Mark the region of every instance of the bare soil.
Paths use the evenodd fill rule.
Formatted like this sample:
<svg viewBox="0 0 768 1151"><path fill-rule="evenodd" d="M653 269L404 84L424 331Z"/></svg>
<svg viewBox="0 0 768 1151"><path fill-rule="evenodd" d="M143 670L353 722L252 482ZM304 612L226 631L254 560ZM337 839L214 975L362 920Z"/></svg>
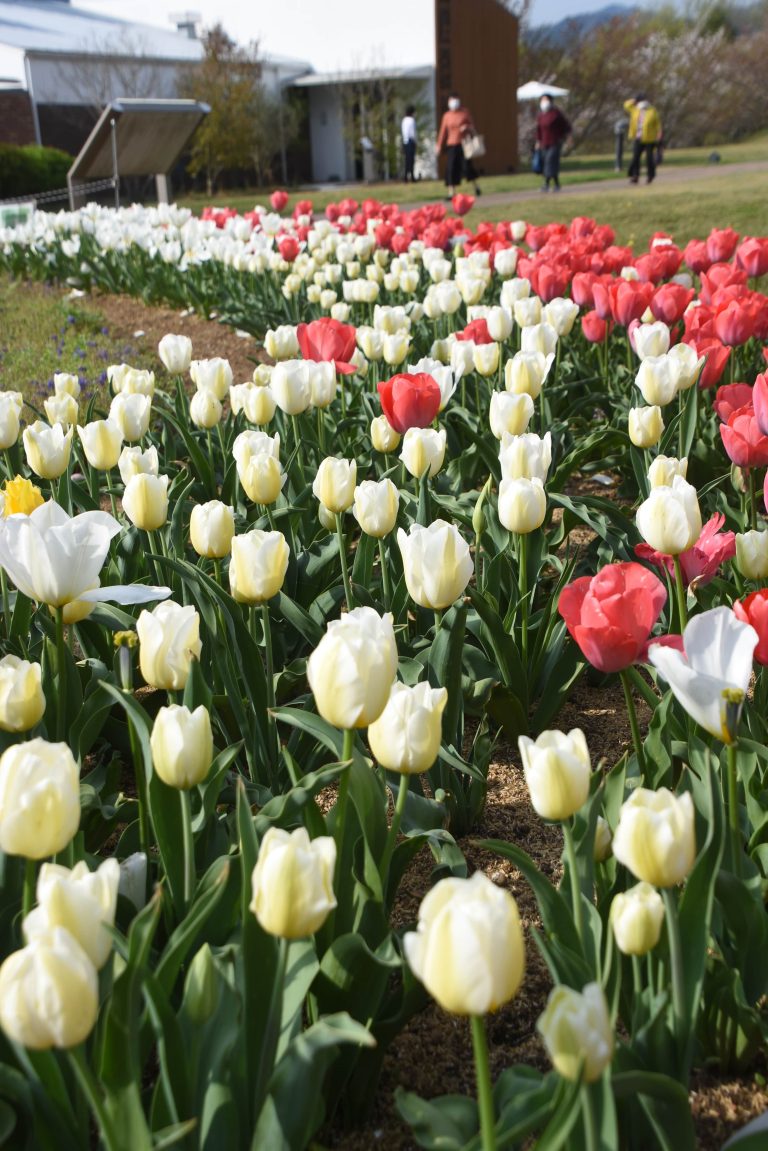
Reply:
<svg viewBox="0 0 768 1151"><path fill-rule="evenodd" d="M516 749L503 744L490 771L487 807L470 840L460 842L472 870L483 868L494 881L508 888L517 900L528 937L526 977L517 998L487 1021L493 1077L506 1067L521 1062L545 1069L548 1063L534 1027L552 983L529 933L538 920L535 899L520 873L509 863L480 850L474 841L489 838L506 839L524 848L548 877L557 882L561 869L562 838L559 829L543 823L531 808ZM368 1126L348 1133L334 1128L321 1132L320 1145L340 1151L368 1151L380 1145L390 1151L409 1151L417 1146L394 1110L393 1093L399 1085L426 1097L455 1093L474 1093L472 1050L468 1024L432 1005L411 1021L393 1043L386 1057L380 1088ZM115 338L129 338L154 357L159 339L168 332L190 335L196 358L222 356L230 360L236 381L249 379L260 354L256 340L242 339L214 321L121 297L97 296L93 300ZM694 1073L690 1095L698 1143L702 1151L720 1151L724 1141L754 1117L768 1110L768 1090L765 1085L765 1063L740 1076L720 1076L704 1069ZM596 765L602 760L612 766L631 741L621 686L615 679L600 687L591 687L583 678L557 719L558 728L582 727ZM432 860L426 852L417 857L403 883L395 911L401 926L416 921L419 903L428 888ZM649 715L642 701L637 701L639 720L644 730Z"/></svg>

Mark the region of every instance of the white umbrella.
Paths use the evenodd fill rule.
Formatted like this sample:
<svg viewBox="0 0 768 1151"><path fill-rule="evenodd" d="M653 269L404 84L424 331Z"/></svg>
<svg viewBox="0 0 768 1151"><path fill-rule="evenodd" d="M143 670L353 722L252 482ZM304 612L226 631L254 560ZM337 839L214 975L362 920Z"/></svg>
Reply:
<svg viewBox="0 0 768 1151"><path fill-rule="evenodd" d="M563 97L569 95L569 90L552 84L546 84L536 81L530 81L517 89L517 98L519 102L539 100L543 95L548 94L557 97Z"/></svg>

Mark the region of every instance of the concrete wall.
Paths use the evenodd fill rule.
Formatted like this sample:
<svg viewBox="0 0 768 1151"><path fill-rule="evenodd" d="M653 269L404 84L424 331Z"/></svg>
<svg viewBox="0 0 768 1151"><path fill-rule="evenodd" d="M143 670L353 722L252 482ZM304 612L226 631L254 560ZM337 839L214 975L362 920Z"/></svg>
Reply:
<svg viewBox="0 0 768 1151"><path fill-rule="evenodd" d="M141 57L129 58L78 55L64 56L30 53L28 57L34 96L38 104L55 105L89 105L100 109L109 101L120 97L171 98L177 95L178 82L190 62L147 60Z"/></svg>
<svg viewBox="0 0 768 1151"><path fill-rule="evenodd" d="M331 86L317 86L309 89L309 119L313 180L320 182L340 181L344 182L355 178L354 167L348 143L344 137L343 108L339 90Z"/></svg>

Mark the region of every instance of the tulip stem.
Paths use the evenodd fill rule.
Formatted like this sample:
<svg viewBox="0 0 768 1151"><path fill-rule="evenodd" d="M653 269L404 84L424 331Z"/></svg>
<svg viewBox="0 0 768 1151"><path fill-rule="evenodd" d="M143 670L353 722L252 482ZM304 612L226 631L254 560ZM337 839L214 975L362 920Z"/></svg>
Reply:
<svg viewBox="0 0 768 1151"><path fill-rule="evenodd" d="M65 738L65 719L66 701L65 670L64 610L62 606L56 606L55 611L56 658L57 681L56 716L56 727L57 739L62 742Z"/></svg>
<svg viewBox="0 0 768 1151"><path fill-rule="evenodd" d="M274 979L271 991L271 999L260 1056L256 1084L256 1103L255 1112L257 1115L267 1094L267 1089L274 1067L280 1033L288 960L289 940L278 936Z"/></svg>
<svg viewBox="0 0 768 1151"><path fill-rule="evenodd" d="M350 766L348 761L352 759L354 744L354 729L344 729L341 762L348 764L340 776L336 803L334 813L335 818L333 832L337 850L337 855L333 888L340 905L343 880L351 873L351 861L348 856L345 839L345 827L348 802ZM330 915L331 928L329 936L334 937L333 927L339 906Z"/></svg>
<svg viewBox="0 0 768 1151"><path fill-rule="evenodd" d="M582 1114L584 1122L585 1144L586 1151L599 1151L601 1145L598 1135L593 1096L590 1084L583 1083L581 1089L581 1102Z"/></svg>
<svg viewBox="0 0 768 1151"><path fill-rule="evenodd" d="M317 429L318 445L321 456L325 457L325 441L324 428L323 409L319 407L317 409Z"/></svg>
<svg viewBox="0 0 768 1151"><path fill-rule="evenodd" d="M346 546L343 528L343 513L335 513L337 535L345 596L347 611L351 611L354 606L346 556Z"/></svg>
<svg viewBox="0 0 768 1151"><path fill-rule="evenodd" d="M746 469L748 478L749 496L749 507L750 527L753 531L757 529L757 519L756 496L754 473L754 468L751 467Z"/></svg>
<svg viewBox="0 0 768 1151"><path fill-rule="evenodd" d="M619 673L623 687L634 748L643 781L644 783L646 776L646 766L644 752L630 680L626 668Z"/></svg>
<svg viewBox="0 0 768 1151"><path fill-rule="evenodd" d="M482 1151L495 1151L497 1144L496 1140L494 1103L490 1073L487 1041L484 1018L474 1014L471 1018L472 1037L477 1083L478 1105L480 1120Z"/></svg>
<svg viewBox="0 0 768 1151"><path fill-rule="evenodd" d="M76 1078L86 1098L96 1120L106 1151L119 1151L121 1144L113 1125L113 1121L107 1111L102 1098L100 1088L91 1071L84 1054L84 1046L81 1044L66 1050Z"/></svg>
<svg viewBox="0 0 768 1151"><path fill-rule="evenodd" d="M738 785L737 748L736 742L727 745L728 817L732 840L734 874L740 877L742 845L739 816Z"/></svg>
<svg viewBox="0 0 768 1151"><path fill-rule="evenodd" d="M686 599L686 592L683 579L682 567L678 554L673 557L675 576L675 581L679 621L680 631L681 635L684 631L688 621Z"/></svg>
<svg viewBox="0 0 768 1151"><path fill-rule="evenodd" d="M385 895L387 895L387 882L390 863L396 845L409 791L409 777L402 773L399 778L397 798L394 809L393 815L380 865L380 873Z"/></svg>
<svg viewBox="0 0 768 1151"><path fill-rule="evenodd" d="M572 829L570 824L564 820L562 824L566 859L570 880L573 916L579 940L583 942L583 918L581 889Z"/></svg>
<svg viewBox="0 0 768 1151"><path fill-rule="evenodd" d="M391 589L391 584L384 541L383 539L378 539L378 547L381 573L383 597L385 612L390 609L392 600Z"/></svg>
<svg viewBox="0 0 768 1151"><path fill-rule="evenodd" d="M132 758L136 780L139 815L139 837L140 851L145 855L147 863L147 895L150 889L150 833L148 780L145 771L143 755L133 720L128 716L129 738ZM122 687L125 695L130 697L132 693L130 682Z"/></svg>
<svg viewBox="0 0 768 1151"><path fill-rule="evenodd" d="M687 1083L690 1058L691 1034L687 1034L685 1000L685 970L679 926L677 901L672 888L663 888L661 892L665 907L665 918L671 965L674 1030L681 1082Z"/></svg>
<svg viewBox="0 0 768 1151"><path fill-rule="evenodd" d="M24 865L24 874L22 904L22 915L24 919L33 908L35 900L36 882L36 871L35 860L30 858L25 858Z"/></svg>
<svg viewBox="0 0 768 1151"><path fill-rule="evenodd" d="M0 567L0 587L2 591L2 606L4 622L4 630L6 639L10 637L11 627L11 622L10 599L6 572L4 568Z"/></svg>
<svg viewBox="0 0 768 1151"><path fill-rule="evenodd" d="M184 866L184 906L186 910L190 907L194 894L196 883L196 873L194 849L194 840L192 828L192 817L190 795L187 789L181 788L179 791L182 822Z"/></svg>
<svg viewBox="0 0 768 1151"><path fill-rule="evenodd" d="M301 441L297 415L291 415L294 443L296 454L296 462L299 474L302 490L305 485L305 480L301 450Z"/></svg>
<svg viewBox="0 0 768 1151"><path fill-rule="evenodd" d="M518 587L521 615L521 653L523 666L527 680L528 670L528 635L529 613L528 572L528 556L527 533L519 533L518 538Z"/></svg>
<svg viewBox="0 0 768 1151"><path fill-rule="evenodd" d="M265 668L268 720L275 737L274 742L275 766L278 762L280 751L280 744L276 721L272 713L275 707L274 664L273 648L269 605L264 601L261 605L262 622L265 650Z"/></svg>

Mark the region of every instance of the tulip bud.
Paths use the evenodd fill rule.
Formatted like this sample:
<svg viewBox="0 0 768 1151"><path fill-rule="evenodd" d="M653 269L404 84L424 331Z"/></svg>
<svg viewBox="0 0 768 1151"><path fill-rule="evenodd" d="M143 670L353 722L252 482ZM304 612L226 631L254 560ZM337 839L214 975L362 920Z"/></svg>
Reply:
<svg viewBox="0 0 768 1151"><path fill-rule="evenodd" d="M686 457L680 459L659 455L653 461L648 470L648 477L651 488L671 486L676 475L686 478L688 461Z"/></svg>
<svg viewBox="0 0 768 1151"><path fill-rule="evenodd" d="M543 484L546 480L551 461L551 433L547 432L543 438L532 432L517 436L503 434L499 456L502 479L531 479L538 478Z"/></svg>
<svg viewBox="0 0 768 1151"><path fill-rule="evenodd" d="M29 859L42 859L66 848L78 830L80 818L79 769L67 744L50 742L37 738L10 746L0 757L0 849L8 854L24 856Z"/></svg>
<svg viewBox="0 0 768 1151"><path fill-rule="evenodd" d="M494 256L494 269L499 276L506 279L514 276L517 264L518 255L518 251L514 246L497 250Z"/></svg>
<svg viewBox="0 0 768 1151"><path fill-rule="evenodd" d="M473 355L473 365L476 372L482 377L486 378L493 375L498 371L500 355L500 347L498 343L490 343L488 344L478 344L474 346Z"/></svg>
<svg viewBox="0 0 768 1151"><path fill-rule="evenodd" d="M170 690L182 690L186 685L192 660L199 659L202 645L199 636L200 615L192 605L183 607L170 600L159 604L151 611L144 610L140 613L136 627L140 645L139 658L141 673L147 683L156 688Z"/></svg>
<svg viewBox="0 0 768 1151"><path fill-rule="evenodd" d="M510 310L514 313L514 306L517 301L530 297L531 285L529 280L525 278L516 278L507 280L502 286L500 297L500 305Z"/></svg>
<svg viewBox="0 0 768 1151"><path fill-rule="evenodd" d="M535 741L520 735L518 743L526 781L534 809L544 819L559 821L567 820L580 809L588 798L591 774L590 757L585 737L581 729L574 729L567 734L559 731L545 731Z"/></svg>
<svg viewBox="0 0 768 1151"><path fill-rule="evenodd" d="M319 714L334 726L343 729L366 727L380 715L386 705L397 669L398 658L391 613L380 616L372 607L355 608L337 620L329 622L326 634L310 656L307 665L307 675Z"/></svg>
<svg viewBox="0 0 768 1151"><path fill-rule="evenodd" d="M643 539L655 550L667 555L678 555L692 547L698 540L702 530L701 516L696 489L680 476L675 476L671 486L652 488L648 499L641 504L636 513L636 524Z"/></svg>
<svg viewBox="0 0 768 1151"><path fill-rule="evenodd" d="M122 371L120 375L119 388L115 386L115 381L113 381L114 390L119 392L126 396L131 395L142 395L150 399L153 397L155 388L155 377L153 372L147 370L134 368L127 365L121 365Z"/></svg>
<svg viewBox="0 0 768 1151"><path fill-rule="evenodd" d="M263 603L275 596L282 588L290 557L290 550L284 535L278 531L267 532L255 529L245 534L233 538L229 574L232 595L238 602L253 603Z"/></svg>
<svg viewBox="0 0 768 1151"><path fill-rule="evenodd" d="M654 791L638 787L622 807L613 842L613 852L616 859L630 870L637 879L661 888L676 886L686 878L693 866L696 854L693 802L688 792L678 797L664 787Z"/></svg>
<svg viewBox="0 0 768 1151"><path fill-rule="evenodd" d="M216 499L207 503L195 505L190 516L190 538L193 548L199 556L210 558L222 558L230 553L232 540L235 530L233 508Z"/></svg>
<svg viewBox="0 0 768 1151"><path fill-rule="evenodd" d="M54 373L53 378L54 393L58 396L68 394L76 400L80 397L81 387L78 375L69 373Z"/></svg>
<svg viewBox="0 0 768 1151"><path fill-rule="evenodd" d="M140 474L149 474L157 476L159 471L159 462L157 449L154 445L143 452L139 447L124 447L118 459L118 469L123 483L126 487L132 476Z"/></svg>
<svg viewBox="0 0 768 1151"><path fill-rule="evenodd" d="M151 416L151 397L140 393L130 394L120 392L113 398L109 411L109 419L117 423L124 439L130 443L141 440L147 432Z"/></svg>
<svg viewBox="0 0 768 1151"><path fill-rule="evenodd" d="M563 1078L573 1081L582 1078L585 1083L592 1083L599 1079L613 1057L614 1039L604 992L598 983L589 983L581 993L565 985L556 986L550 993L545 1010L537 1022L537 1029L541 1035L553 1065Z"/></svg>
<svg viewBox="0 0 768 1151"><path fill-rule="evenodd" d="M20 430L20 416L23 404L21 393L15 392L0 392L0 450L7 450L17 442Z"/></svg>
<svg viewBox="0 0 768 1151"><path fill-rule="evenodd" d="M190 365L190 376L199 391L211 391L219 401L223 401L226 397L233 381L233 373L228 360L220 357L216 357L208 359L192 361Z"/></svg>
<svg viewBox="0 0 768 1151"><path fill-rule="evenodd" d="M336 532L336 515L327 508L322 503L318 503L318 519L320 523L328 532Z"/></svg>
<svg viewBox="0 0 768 1151"><path fill-rule="evenodd" d="M519 436L525 432L534 412L534 404L529 393L515 394L506 392L492 392L491 398L489 416L491 431L496 438L501 440L504 434Z"/></svg>
<svg viewBox="0 0 768 1151"><path fill-rule="evenodd" d="M190 338L184 335L165 334L160 340L158 346L158 356L169 374L178 375L186 373L189 369L192 357L192 342Z"/></svg>
<svg viewBox="0 0 768 1151"><path fill-rule="evenodd" d="M299 345L295 327L291 325L281 325L274 329L268 329L264 338L264 349L270 357L277 361L295 359L299 353Z"/></svg>
<svg viewBox="0 0 768 1151"><path fill-rule="evenodd" d="M78 426L77 431L87 460L90 466L98 470L108 471L116 465L120 457L123 439L121 430L117 422L111 419L93 421L85 426Z"/></svg>
<svg viewBox="0 0 768 1151"><path fill-rule="evenodd" d="M46 399L44 403L44 409L48 422L52 425L59 424L65 429L77 424L79 411L77 401L71 394L63 393Z"/></svg>
<svg viewBox="0 0 768 1151"><path fill-rule="evenodd" d="M443 466L447 435L444 429L438 431L431 428L420 428L412 427L407 430L403 439L400 458L409 473L416 478L421 478L428 469L429 478L435 476Z"/></svg>
<svg viewBox="0 0 768 1151"><path fill-rule="evenodd" d="M357 328L356 339L359 347L368 360L375 362L379 361L383 357L384 334L370 326L362 326Z"/></svg>
<svg viewBox="0 0 768 1151"><path fill-rule="evenodd" d="M189 408L190 419L195 426L206 429L214 427L219 423L222 417L222 404L213 391L206 389L201 389L193 394L190 401Z"/></svg>
<svg viewBox="0 0 768 1151"><path fill-rule="evenodd" d="M238 462L237 470L240 481L246 494L254 503L271 504L278 498L287 479L279 461L276 457L265 452L261 452L250 456L242 467Z"/></svg>
<svg viewBox="0 0 768 1151"><path fill-rule="evenodd" d="M395 451L400 443L401 437L391 426L383 414L371 420L370 433L373 450L384 453Z"/></svg>
<svg viewBox="0 0 768 1151"><path fill-rule="evenodd" d="M143 852L135 852L120 862L120 872L118 888L118 894L129 900L138 911L146 905L147 876L147 855Z"/></svg>
<svg viewBox="0 0 768 1151"><path fill-rule="evenodd" d="M114 924L121 867L116 859L110 858L101 863L96 871L91 872L84 861L78 862L71 870L59 865L44 863L39 872L36 891L37 905L25 918L22 925L25 941L29 944L40 938L44 938L56 928L65 928L80 946L97 969L103 967L112 951L112 938L107 928L112 928Z"/></svg>
<svg viewBox="0 0 768 1151"><path fill-rule="evenodd" d="M217 971L209 943L204 943L196 953L189 967L185 982L183 1005L186 1014L194 1026L201 1026L214 1016L219 1002L219 991Z"/></svg>
<svg viewBox="0 0 768 1151"><path fill-rule="evenodd" d="M433 689L426 683L420 683L411 688L401 683L393 683L384 712L368 727L368 740L373 756L383 768L403 774L416 774L427 771L432 767L439 753L442 735L442 715L449 696L445 688Z"/></svg>
<svg viewBox="0 0 768 1151"><path fill-rule="evenodd" d="M391 366L399 366L404 362L408 355L410 344L410 337L407 333L401 332L384 335L382 349L382 355L385 362Z"/></svg>
<svg viewBox="0 0 768 1151"><path fill-rule="evenodd" d="M397 540L403 560L405 580L411 598L421 606L436 610L442 610L450 606L464 591L474 570L469 547L455 526L437 518L427 528L412 523L408 534L402 529L398 529Z"/></svg>
<svg viewBox="0 0 768 1151"><path fill-rule="evenodd" d="M539 528L544 521L546 514L546 497L542 481L537 477L532 478L502 479L499 489L498 512L500 522L508 531L519 534L527 534Z"/></svg>
<svg viewBox="0 0 768 1151"><path fill-rule="evenodd" d="M641 882L627 891L616 895L611 904L609 918L619 950L624 954L642 956L655 947L659 940L664 917L664 905L661 896L649 883Z"/></svg>
<svg viewBox="0 0 768 1151"><path fill-rule="evenodd" d="M140 473L131 478L125 488L122 500L123 509L127 517L136 527L148 531L154 531L166 523L168 512L168 476L156 476L146 473Z"/></svg>
<svg viewBox="0 0 768 1151"><path fill-rule="evenodd" d="M185 706L175 705L159 708L153 725L150 741L154 769L159 777L166 785L181 790L187 790L203 782L209 772L213 758L213 739L209 712L202 704L192 711Z"/></svg>
<svg viewBox="0 0 768 1151"><path fill-rule="evenodd" d="M36 421L24 429L23 442L26 459L31 470L39 477L50 480L61 476L68 468L73 430L71 426L65 433L60 423L50 427L41 421Z"/></svg>
<svg viewBox="0 0 768 1151"><path fill-rule="evenodd" d="M612 852L612 835L610 827L608 823L602 816L598 816L595 828L593 851L594 862L599 863L605 862L610 856Z"/></svg>
<svg viewBox="0 0 768 1151"><path fill-rule="evenodd" d="M497 886L481 871L477 871L468 879L451 877L441 880L427 894L420 904L417 931L405 934L403 942L406 958L413 972L443 1009L458 1015L480 1016L496 1010L514 997L522 981L525 962L523 933L517 904L508 891Z"/></svg>
<svg viewBox="0 0 768 1151"><path fill-rule="evenodd" d="M637 407L629 409L628 428L629 437L633 445L641 449L653 447L660 438L664 429L664 425L660 407L655 406Z"/></svg>
<svg viewBox="0 0 768 1151"><path fill-rule="evenodd" d="M10 654L0 660L0 730L15 733L31 730L41 719L45 711L46 701L42 688L40 663L31 663Z"/></svg>
<svg viewBox="0 0 768 1151"><path fill-rule="evenodd" d="M768 578L768 531L751 530L747 532L736 535L736 566L739 572L747 579L763 581Z"/></svg>
<svg viewBox="0 0 768 1151"><path fill-rule="evenodd" d="M298 939L312 935L320 928L337 903L333 890L333 878L336 860L336 844L331 836L320 836L310 841L306 828L301 827L290 833L271 826L263 837L251 881L252 899L249 906L263 930L272 935L287 939Z"/></svg>
<svg viewBox="0 0 768 1151"><path fill-rule="evenodd" d="M326 508L335 513L344 512L351 506L354 500L356 477L356 461L330 457L326 457L320 464L313 483L313 494Z"/></svg>
<svg viewBox="0 0 768 1151"><path fill-rule="evenodd" d="M353 513L363 532L380 540L392 531L396 523L399 506L399 493L393 482L386 478L380 481L365 481L355 488Z"/></svg>
<svg viewBox="0 0 768 1151"><path fill-rule="evenodd" d="M74 1047L86 1038L95 1024L98 1012L98 979L96 970L81 947L65 928L57 928L10 955L0 968L0 1025L9 1039L32 1050Z"/></svg>

